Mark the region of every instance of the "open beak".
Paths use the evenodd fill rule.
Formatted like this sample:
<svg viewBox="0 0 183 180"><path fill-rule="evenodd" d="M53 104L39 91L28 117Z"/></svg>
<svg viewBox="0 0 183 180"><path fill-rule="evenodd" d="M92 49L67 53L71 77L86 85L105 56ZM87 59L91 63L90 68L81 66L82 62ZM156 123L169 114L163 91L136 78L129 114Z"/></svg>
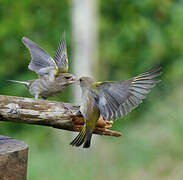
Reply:
<svg viewBox="0 0 183 180"><path fill-rule="evenodd" d="M78 86L79 83L79 79L75 76L74 76L70 79L70 83L77 83Z"/></svg>

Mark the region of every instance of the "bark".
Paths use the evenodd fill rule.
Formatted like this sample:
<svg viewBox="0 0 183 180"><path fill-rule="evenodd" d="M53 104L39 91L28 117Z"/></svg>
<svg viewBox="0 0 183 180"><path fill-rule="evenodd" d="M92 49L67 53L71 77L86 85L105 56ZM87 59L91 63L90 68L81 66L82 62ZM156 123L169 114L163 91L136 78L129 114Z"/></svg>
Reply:
<svg viewBox="0 0 183 180"><path fill-rule="evenodd" d="M27 172L27 167L28 149L28 145L26 144L22 141L16 140L12 138L8 137L0 136L0 180L26 180Z"/></svg>
<svg viewBox="0 0 183 180"><path fill-rule="evenodd" d="M80 131L82 128L84 124L84 120L82 116L79 112L79 106L77 105L66 103L52 101L42 100L38 100L30 98L18 97L8 96L4 96L0 95L0 121L15 122L28 124L48 126L56 128L61 129L72 131ZM106 122L101 117L97 123L96 128L94 131L95 134L104 135L115 136L117 137L122 135L121 133L109 130L110 127L112 127L112 123L110 122Z"/></svg>

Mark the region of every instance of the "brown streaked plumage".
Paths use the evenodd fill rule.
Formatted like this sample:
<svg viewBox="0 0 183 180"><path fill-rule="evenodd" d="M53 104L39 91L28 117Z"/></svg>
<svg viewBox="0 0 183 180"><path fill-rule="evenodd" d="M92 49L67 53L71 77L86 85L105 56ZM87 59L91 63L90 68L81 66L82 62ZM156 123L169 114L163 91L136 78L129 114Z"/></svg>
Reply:
<svg viewBox="0 0 183 180"><path fill-rule="evenodd" d="M37 99L40 96L45 99L51 96L53 96L57 94L63 90L66 87L73 83L77 82L76 77L72 74L67 73L68 69L68 61L66 43L65 36L65 32L63 36L63 37L59 43L55 54L54 59L51 57L41 48L35 43L29 39L24 37L23 36L22 41L24 44L29 50L32 58L30 63L29 64L28 68L33 71L37 73L39 76L39 78L35 80L21 81L10 80L8 81L24 84L32 95Z"/></svg>

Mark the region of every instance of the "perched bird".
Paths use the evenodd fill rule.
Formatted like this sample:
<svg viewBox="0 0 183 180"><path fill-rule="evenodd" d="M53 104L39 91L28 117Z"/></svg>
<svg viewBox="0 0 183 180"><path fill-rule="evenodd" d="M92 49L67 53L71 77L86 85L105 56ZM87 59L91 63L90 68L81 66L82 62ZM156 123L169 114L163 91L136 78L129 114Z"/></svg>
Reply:
<svg viewBox="0 0 183 180"><path fill-rule="evenodd" d="M22 38L22 41L24 44L29 50L32 58L30 63L28 67L31 70L35 72L39 75L39 78L35 80L22 81L10 80L9 81L17 83L21 83L25 85L25 86L29 91L37 100L40 95L42 99L46 99L51 96L53 96L60 92L66 87L73 83L77 82L76 78L73 74L67 73L68 71L68 61L67 50L66 46L65 33L64 33L62 38L58 45L54 58L50 56L41 48L35 43L29 39L25 37Z"/></svg>
<svg viewBox="0 0 183 180"><path fill-rule="evenodd" d="M138 106L150 91L150 90L154 85L161 80L154 79L159 76L160 76L161 72L160 71L160 67L157 68L154 68L142 74L125 81L121 82L116 81L110 82L96 82L92 79L88 77L82 77L79 79L82 92L82 103L80 107L80 110L85 120L85 124L82 130L70 144L73 146L81 146L83 143L83 148L89 148L92 136L92 132L95 130L96 123L101 115L105 121L115 120L119 118L124 116Z"/></svg>

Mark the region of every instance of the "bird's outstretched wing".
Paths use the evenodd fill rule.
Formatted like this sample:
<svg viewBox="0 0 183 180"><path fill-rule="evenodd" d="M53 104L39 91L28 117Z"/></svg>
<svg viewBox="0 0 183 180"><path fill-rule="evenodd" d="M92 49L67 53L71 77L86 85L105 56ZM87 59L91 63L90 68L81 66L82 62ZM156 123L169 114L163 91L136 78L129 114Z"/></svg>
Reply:
<svg viewBox="0 0 183 180"><path fill-rule="evenodd" d="M64 31L62 38L59 43L55 54L54 57L54 59L58 67L59 71L59 72L63 73L68 72L68 62L67 49L66 44L65 33Z"/></svg>
<svg viewBox="0 0 183 180"><path fill-rule="evenodd" d="M95 98L101 114L105 120L114 120L116 119L124 116L138 106L150 91L151 88L155 86L156 83L160 81L161 80L154 79L157 77L161 74L160 69L161 69L159 66L158 68L154 68L142 74L125 81L121 82L107 82L95 83L92 85L91 92L95 94Z"/></svg>
<svg viewBox="0 0 183 180"><path fill-rule="evenodd" d="M30 63L29 64L28 68L33 71L40 75L49 74L47 73L51 70L49 69L56 69L56 67L54 63L54 60L41 48L35 43L29 39L25 37L23 37L22 40L23 43L29 50L32 58Z"/></svg>

